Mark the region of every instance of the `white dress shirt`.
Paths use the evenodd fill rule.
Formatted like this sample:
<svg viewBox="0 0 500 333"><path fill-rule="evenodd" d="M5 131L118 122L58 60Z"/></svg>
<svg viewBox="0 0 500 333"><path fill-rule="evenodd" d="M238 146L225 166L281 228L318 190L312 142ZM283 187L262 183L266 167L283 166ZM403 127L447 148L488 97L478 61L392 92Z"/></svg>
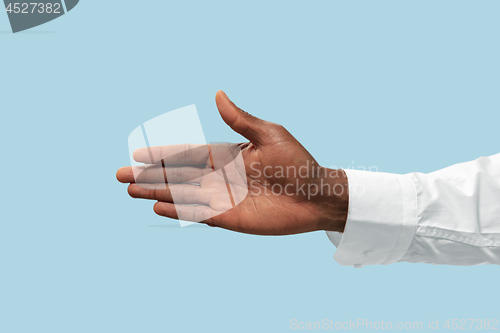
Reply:
<svg viewBox="0 0 500 333"><path fill-rule="evenodd" d="M489 157L483 157L471 162L457 164L429 174L413 173L401 175L345 169L349 185L349 212L344 233L340 233L327 231L327 235L337 248L334 258L340 265L359 267L364 265L385 264L402 262L462 265L500 264L500 154Z"/></svg>

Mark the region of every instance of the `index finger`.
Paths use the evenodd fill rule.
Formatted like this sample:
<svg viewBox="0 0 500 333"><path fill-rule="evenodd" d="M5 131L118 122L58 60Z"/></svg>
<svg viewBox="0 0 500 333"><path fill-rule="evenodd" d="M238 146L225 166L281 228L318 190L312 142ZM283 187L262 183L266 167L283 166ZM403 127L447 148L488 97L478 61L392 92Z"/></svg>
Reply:
<svg viewBox="0 0 500 333"><path fill-rule="evenodd" d="M209 149L208 145L198 144L179 144L177 145L170 145L140 148L134 151L133 158L136 162L150 164L154 164L162 162L166 165L201 165L206 164L207 160L209 157Z"/></svg>

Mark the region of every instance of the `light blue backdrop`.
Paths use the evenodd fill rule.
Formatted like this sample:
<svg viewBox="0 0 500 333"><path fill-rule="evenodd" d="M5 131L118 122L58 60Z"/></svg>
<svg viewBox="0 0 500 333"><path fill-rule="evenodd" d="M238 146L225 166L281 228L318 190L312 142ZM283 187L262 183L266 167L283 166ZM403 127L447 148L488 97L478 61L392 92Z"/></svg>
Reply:
<svg viewBox="0 0 500 333"><path fill-rule="evenodd" d="M442 326L446 319L498 319L499 267L489 266L466 268L401 263L383 267L344 268L331 259L335 249L323 232L285 237L261 237L208 228L165 228L176 223L154 215L151 202L132 200L115 178L115 170L128 163L127 136L135 127L158 114L196 103L208 141L241 141L219 118L214 103L214 93L221 88L241 107L262 118L283 124L326 166L377 166L380 171L403 173L414 171L428 172L456 163L499 152L498 125L500 120L499 1L244 1L83 1L67 15L25 33L10 35L7 14L0 14L0 75L1 117L0 332L122 332L289 332L291 319L303 321L364 319L377 322L436 321Z"/></svg>

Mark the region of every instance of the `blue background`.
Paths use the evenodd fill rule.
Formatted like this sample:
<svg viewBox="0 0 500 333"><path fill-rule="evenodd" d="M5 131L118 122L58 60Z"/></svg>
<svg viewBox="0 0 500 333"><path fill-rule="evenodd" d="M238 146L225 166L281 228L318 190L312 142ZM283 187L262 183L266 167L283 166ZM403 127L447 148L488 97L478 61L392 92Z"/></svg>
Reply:
<svg viewBox="0 0 500 333"><path fill-rule="evenodd" d="M290 332L290 320L306 321L364 319L377 322L438 321L441 328L446 319L499 319L499 266L453 267L403 263L359 269L341 267L332 259L335 249L323 232L283 237L260 237L204 227L174 228L177 223L154 215L151 202L132 200L115 178L115 170L128 163L127 135L140 124L160 114L196 103L208 141L242 141L219 118L214 101L215 92L222 88L241 107L259 117L285 125L324 166L376 166L381 171L403 173L415 171L430 172L452 164L499 152L498 133L500 98L499 1L247 1L151 1L135 2L86 0L59 19L21 34L11 34L6 12L0 15L1 170L2 174L0 241L0 332Z"/></svg>

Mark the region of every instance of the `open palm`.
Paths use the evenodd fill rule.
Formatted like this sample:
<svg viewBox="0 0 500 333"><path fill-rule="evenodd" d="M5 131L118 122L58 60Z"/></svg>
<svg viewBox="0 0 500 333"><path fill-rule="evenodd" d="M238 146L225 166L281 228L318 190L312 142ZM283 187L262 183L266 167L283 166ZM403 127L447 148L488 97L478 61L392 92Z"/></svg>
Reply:
<svg viewBox="0 0 500 333"><path fill-rule="evenodd" d="M342 170L332 170L321 167L303 146L282 126L256 118L238 108L221 91L216 94L217 106L224 121L234 130L247 138L249 142L237 144L195 145L181 145L145 148L137 150L133 155L136 161L145 163L145 167L124 167L117 171L118 181L130 184L128 191L131 197L158 200L153 209L159 215L171 218L203 223L239 232L266 235L284 235L319 230L329 230L342 231L347 215L347 180Z"/></svg>

